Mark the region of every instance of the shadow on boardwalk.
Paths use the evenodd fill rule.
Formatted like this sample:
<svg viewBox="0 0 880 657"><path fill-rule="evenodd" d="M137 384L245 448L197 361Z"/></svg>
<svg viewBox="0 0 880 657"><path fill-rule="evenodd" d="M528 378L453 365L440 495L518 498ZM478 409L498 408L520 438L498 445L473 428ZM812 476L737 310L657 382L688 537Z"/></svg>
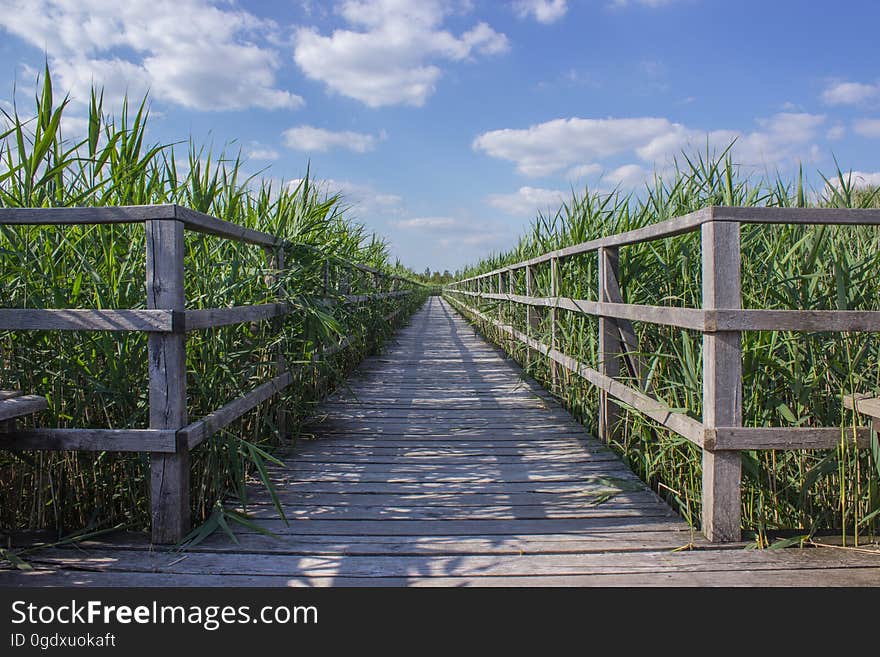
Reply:
<svg viewBox="0 0 880 657"><path fill-rule="evenodd" d="M710 547L635 477L613 453L589 436L548 394L480 336L441 299L431 298L382 354L366 360L348 386L327 400L316 414L312 429L317 438L280 453L285 465L272 471L290 526L279 520L266 492L255 489L248 509L262 527L279 535L275 538L241 529L237 544L218 534L185 554L151 550L142 537L119 536L78 549L56 549L38 554L35 573L0 572L0 585L275 585L286 586L359 585L761 585L880 584L880 556L824 549L758 552L737 546ZM691 543L695 550L673 551Z"/></svg>

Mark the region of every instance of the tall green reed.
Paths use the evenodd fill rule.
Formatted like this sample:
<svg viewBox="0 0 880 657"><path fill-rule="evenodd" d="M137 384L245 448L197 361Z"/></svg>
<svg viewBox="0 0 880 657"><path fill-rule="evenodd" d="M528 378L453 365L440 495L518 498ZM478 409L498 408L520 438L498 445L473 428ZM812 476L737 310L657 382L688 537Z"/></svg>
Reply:
<svg viewBox="0 0 880 657"><path fill-rule="evenodd" d="M842 426L842 449L822 451L743 451L743 524L763 541L772 529L801 528L806 532L836 529L858 534L875 532L880 508L880 449L853 450L840 396L854 392L874 392L880 389L880 341L875 334L778 332L744 332L744 422L746 426ZM840 168L819 192L808 193L802 170L793 181L746 176L728 149L722 153L684 153L670 176L657 177L638 194L584 192L575 194L552 215L539 215L512 250L489 256L462 273L465 278L562 247L659 222L709 205L772 206L878 207L880 189L858 189ZM880 231L875 227L828 227L743 225L743 300L745 308L879 310L880 296L875 273L880 270ZM638 413L627 411L615 446L634 469L696 526L700 523L701 451L687 441L657 427ZM700 241L697 233L622 248L620 270L624 299L627 303L695 307L701 304ZM640 353L647 367L646 387L672 407L701 417L702 373L701 340L698 332L636 323ZM587 363L597 363L596 319L557 310L560 349ZM596 254L573 257L560 262L560 295L596 300ZM598 400L595 389L566 373L556 392L589 429L595 432ZM545 359L526 358L525 349L483 327L531 368L529 372L549 386L550 372ZM537 266L535 295L549 295L549 265ZM550 325L545 314L536 333L545 343L549 341ZM512 314L514 324L524 331L526 314L521 307ZM497 314L498 302L483 301L480 308Z"/></svg>
<svg viewBox="0 0 880 657"><path fill-rule="evenodd" d="M349 218L338 196L321 191L308 176L292 185L246 176L240 155L217 154L197 144L155 144L148 141L149 110L146 98L136 106L124 101L118 118L104 115L102 93L91 92L86 134L74 138L64 135L68 98L56 104L47 67L31 112L23 117L17 107L0 118L0 207L104 206L175 203L287 239L286 270L276 278L261 248L188 232L185 259L187 307L202 308L269 302L282 296L297 309L280 326L267 322L232 326L191 333L187 341L188 411L194 419L209 413L271 376L279 345L295 373L296 383L212 438L193 454L192 507L197 520L209 517L228 493L246 500L246 481L252 471L269 485L262 466L270 447L282 440L276 425L279 408L294 436L318 399L390 332L383 316L403 303L402 319L420 303L421 295L348 309L327 299L340 286L344 262L356 262L407 276L410 272L390 265L386 243ZM48 396L50 409L32 420L40 426L142 428L148 424L146 338L142 333L77 332L0 332L0 386ZM143 308L145 304L145 242L143 227L138 225L80 226L0 226L0 306L24 308ZM50 528L59 533L121 525L144 530L149 524L148 454L17 452L0 451L0 525L3 529ZM347 334L354 337L352 347L328 360L316 358L320 345L334 343ZM349 276L353 294L367 292L369 280ZM324 290L324 268L330 266L329 294Z"/></svg>

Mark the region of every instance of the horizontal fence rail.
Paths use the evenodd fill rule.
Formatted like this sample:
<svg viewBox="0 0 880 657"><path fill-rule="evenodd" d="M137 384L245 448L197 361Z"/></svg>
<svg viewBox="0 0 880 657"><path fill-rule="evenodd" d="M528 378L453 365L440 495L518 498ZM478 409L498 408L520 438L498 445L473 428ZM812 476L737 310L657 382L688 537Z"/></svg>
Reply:
<svg viewBox="0 0 880 657"><path fill-rule="evenodd" d="M231 325L280 319L298 310L295 306L279 298L278 302L209 309L186 309L184 290L184 231L189 230L264 248L274 281L285 271L285 248L297 246L268 233L258 231L175 205L85 208L0 208L0 225L54 225L143 223L146 231L146 309L0 309L0 330L127 331L146 332L148 339L150 429L43 428L25 430L8 425L8 418L1 418L0 449L21 450L65 450L143 452L151 453L151 492L152 538L155 543L177 543L190 529L190 450L293 383L295 378L279 349L274 377L195 422L188 419L186 401L186 332ZM359 307L378 302L396 301L410 296L421 283L358 263L333 258L324 262L323 281L325 296L319 300L327 307ZM319 347L311 361L329 358L355 344L355 336L345 336L337 343ZM351 294L352 280L359 275L377 291L367 294ZM341 272L338 290L329 290L331 266ZM391 323L404 308L400 306L382 318ZM42 401L33 410L46 409L45 398L34 397Z"/></svg>
<svg viewBox="0 0 880 657"><path fill-rule="evenodd" d="M741 450L830 449L840 444L843 433L841 427L742 427L742 354L741 335L743 331L880 332L880 311L742 309L740 224L791 224L879 226L879 210L711 207L655 224L567 247L446 285L445 295L461 312L481 321L549 360L551 381L555 388L560 368L575 373L600 389L599 434L610 443L620 419L619 401L703 449L703 532L712 541L739 541L741 534ZM619 278L619 248L699 231L702 237L702 309L624 303ZM698 420L644 391L619 381L621 367L642 384L643 368L633 325L635 321L699 331L703 334L703 420ZM597 317L599 358L594 368L559 350L556 313L560 310ZM598 258L598 301L575 299L559 296L559 263L568 257L595 252ZM526 306L526 332L505 321L501 303L497 319L468 304L467 299L486 299ZM534 268L542 264L550 267L550 296L533 296ZM538 329L539 312L547 313L550 323L550 345L531 336ZM854 436L859 448L870 445L870 427L857 427L846 436ZM515 273L524 272L525 294L517 293Z"/></svg>

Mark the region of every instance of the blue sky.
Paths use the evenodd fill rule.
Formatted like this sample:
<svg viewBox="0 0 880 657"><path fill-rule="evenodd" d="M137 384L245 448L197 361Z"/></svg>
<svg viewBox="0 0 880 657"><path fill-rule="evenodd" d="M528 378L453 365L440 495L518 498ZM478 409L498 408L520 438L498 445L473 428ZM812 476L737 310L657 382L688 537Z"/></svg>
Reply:
<svg viewBox="0 0 880 657"><path fill-rule="evenodd" d="M151 136L159 142L193 138L243 149L249 170L288 181L302 177L308 163L330 191L342 191L357 218L390 241L393 254L415 269L457 269L485 254L511 246L538 210L551 210L574 187L638 189L655 169L662 172L680 150L709 143L722 147L736 136L735 160L755 171L793 173L801 162L808 172L834 170L833 155L865 183L880 183L880 75L877 31L880 3L866 1L827 3L780 0L517 0L510 2L447 0L363 0L270 2L187 0L0 0L0 64L7 85L0 87L0 105L11 103L13 80L26 96L47 55L58 88L71 92L75 104L66 130L74 134L92 81L104 86L111 107L127 92L136 97L150 89L154 117Z"/></svg>

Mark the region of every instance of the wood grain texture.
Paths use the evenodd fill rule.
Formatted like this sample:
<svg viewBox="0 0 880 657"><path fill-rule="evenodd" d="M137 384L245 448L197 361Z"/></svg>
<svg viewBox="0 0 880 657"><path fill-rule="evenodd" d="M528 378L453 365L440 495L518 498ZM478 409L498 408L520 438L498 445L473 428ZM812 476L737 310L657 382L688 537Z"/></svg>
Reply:
<svg viewBox="0 0 880 657"><path fill-rule="evenodd" d="M458 284L493 276L499 271L506 271L547 262L554 258L564 258L597 250L603 247L616 247L667 238L698 230L706 223L711 221L736 223L767 224L777 224L880 225L880 210L872 209L806 208L740 207L710 206L692 213L629 231L570 246L469 278L460 280Z"/></svg>
<svg viewBox="0 0 880 657"><path fill-rule="evenodd" d="M292 312L292 307L284 302L248 305L225 308L216 308L185 311L185 331L191 331L201 329L213 328L240 323L261 321L281 317Z"/></svg>
<svg viewBox="0 0 880 657"><path fill-rule="evenodd" d="M181 428L178 432L179 437L188 450L193 449L219 430L233 422L247 412L281 391L292 382L293 376L289 371L285 371L250 391L204 417Z"/></svg>
<svg viewBox="0 0 880 657"><path fill-rule="evenodd" d="M614 380L620 375L621 343L621 326L616 319L600 316L598 323L598 372L604 376ZM598 298L600 302L619 301L620 293L617 281L619 269L619 255L617 247L601 247L598 252ZM606 443L610 443L615 439L620 419L620 408L604 389L599 391L598 430L599 438Z"/></svg>
<svg viewBox="0 0 880 657"><path fill-rule="evenodd" d="M0 422L14 419L20 417L30 415L48 409L48 403L45 397L37 395L18 395L0 400Z"/></svg>
<svg viewBox="0 0 880 657"><path fill-rule="evenodd" d="M67 450L90 451L175 453L177 449L177 439L175 430L147 429L115 429L48 428L44 429L31 429L13 430L0 434L0 449L25 450L41 450L60 451Z"/></svg>
<svg viewBox="0 0 880 657"><path fill-rule="evenodd" d="M125 331L174 332L179 324L179 314L167 309L135 310L73 309L5 309L0 309L0 330L54 330L77 331Z"/></svg>
<svg viewBox="0 0 880 657"><path fill-rule="evenodd" d="M619 300L595 301L562 297L540 297L510 293L481 293L451 289L452 293L470 297L507 301L533 307L543 307L566 310L599 317L658 324L700 331L779 331L834 332L847 331L880 332L880 311L797 310L733 309L698 309L623 303Z"/></svg>
<svg viewBox="0 0 880 657"><path fill-rule="evenodd" d="M103 224L122 223L140 223L152 219L176 219L176 205L157 205L126 206L114 207L70 207L48 208L0 208L0 224L19 225Z"/></svg>
<svg viewBox="0 0 880 657"><path fill-rule="evenodd" d="M253 527L234 527L237 543L220 531L186 552L172 552L151 544L145 536L128 533L102 536L72 548L50 548L32 553L33 572L0 571L0 586L370 586L773 585L875 585L880 571L880 556L824 550L744 551L741 544L713 547L640 482L614 453L569 419L555 401L503 355L483 342L447 302L433 297L390 342L386 352L368 359L347 384L316 409L311 440L302 439L276 453L283 465L271 465L269 473L290 524L278 519L270 495L259 486L248 486L246 500L228 500L231 508L244 508L253 516ZM536 409L556 420L538 423Z"/></svg>
<svg viewBox="0 0 880 657"><path fill-rule="evenodd" d="M602 374L602 373L551 347L527 336L513 327L497 325L497 321L471 308L463 307L465 312L486 322L495 324L497 328L508 333L569 371L573 372L669 429L688 439L699 446L703 445L704 435L703 424L681 412L673 410L664 402Z"/></svg>
<svg viewBox="0 0 880 657"><path fill-rule="evenodd" d="M880 397L876 397L863 393L855 395L846 395L844 398L844 404L845 408L856 411L861 414L874 418L880 418Z"/></svg>
<svg viewBox="0 0 880 657"><path fill-rule="evenodd" d="M741 332L736 331L703 333L703 427L710 431L718 427L740 427L742 423L742 350ZM704 448L702 463L702 525L704 534L712 541L740 541L741 523L741 456L737 446L729 445L728 451ZM702 296L704 309L740 309L742 300L741 278L740 225L732 222L707 222L702 227Z"/></svg>
<svg viewBox="0 0 880 657"><path fill-rule="evenodd" d="M176 431L187 424L186 391L186 334L149 333L148 338L149 397L149 420L151 429ZM184 448L173 454L155 452L151 454L151 512L153 540L157 543L177 543L190 529L190 506L189 502L190 462L189 450ZM182 312L185 307L184 278L184 225L178 220L151 220L146 222L146 268L147 308Z"/></svg>

